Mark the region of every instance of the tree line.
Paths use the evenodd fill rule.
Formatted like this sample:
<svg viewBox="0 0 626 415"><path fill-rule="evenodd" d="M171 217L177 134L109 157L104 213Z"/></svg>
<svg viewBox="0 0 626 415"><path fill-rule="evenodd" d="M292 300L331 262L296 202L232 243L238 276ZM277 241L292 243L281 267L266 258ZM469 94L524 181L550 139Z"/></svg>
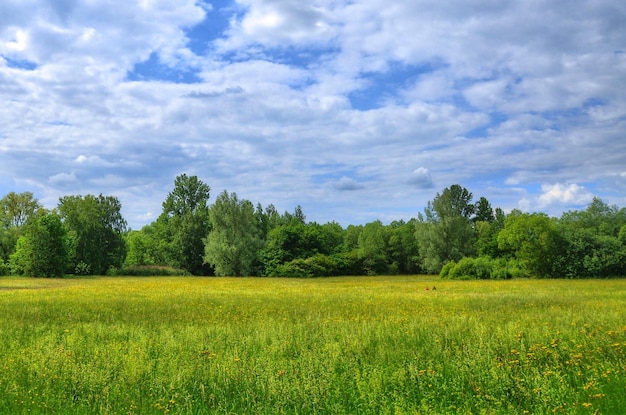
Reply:
<svg viewBox="0 0 626 415"><path fill-rule="evenodd" d="M68 275L199 275L289 277L429 273L457 279L503 279L515 277L567 278L626 276L626 211L595 198L585 210L565 212L560 218L514 210L506 214L483 197L475 201L470 190L455 184L438 193L415 218L384 224L380 221L344 227L335 222L321 224L307 221L301 207L281 213L271 204L265 207L223 190L209 205L211 188L195 176L183 174L175 178L173 189L162 204L163 210L156 220L139 230L129 230L121 212L121 202L114 196L67 196L60 198L57 208L46 210L30 192L6 194L0 201L0 275L23 275L49 277Z"/></svg>

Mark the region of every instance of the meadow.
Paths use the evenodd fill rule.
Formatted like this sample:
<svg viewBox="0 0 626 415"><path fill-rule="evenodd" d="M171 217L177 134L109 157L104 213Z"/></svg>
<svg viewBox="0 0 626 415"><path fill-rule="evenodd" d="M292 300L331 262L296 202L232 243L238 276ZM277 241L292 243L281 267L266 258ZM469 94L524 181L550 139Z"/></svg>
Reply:
<svg viewBox="0 0 626 415"><path fill-rule="evenodd" d="M0 414L282 414L620 414L626 407L626 280L554 280L444 281L428 276L394 277L290 279L169 277L108 277L62 279L0 278Z"/></svg>

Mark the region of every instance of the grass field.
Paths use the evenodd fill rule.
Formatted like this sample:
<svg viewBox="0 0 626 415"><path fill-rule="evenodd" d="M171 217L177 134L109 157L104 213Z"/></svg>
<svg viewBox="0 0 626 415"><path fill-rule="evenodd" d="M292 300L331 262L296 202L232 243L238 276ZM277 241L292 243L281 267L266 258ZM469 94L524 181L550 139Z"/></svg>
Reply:
<svg viewBox="0 0 626 415"><path fill-rule="evenodd" d="M161 413L316 414L618 414L626 412L626 280L575 280L447 281L422 277L350 277L307 280L208 278L122 278L48 279L0 278L0 414Z"/></svg>

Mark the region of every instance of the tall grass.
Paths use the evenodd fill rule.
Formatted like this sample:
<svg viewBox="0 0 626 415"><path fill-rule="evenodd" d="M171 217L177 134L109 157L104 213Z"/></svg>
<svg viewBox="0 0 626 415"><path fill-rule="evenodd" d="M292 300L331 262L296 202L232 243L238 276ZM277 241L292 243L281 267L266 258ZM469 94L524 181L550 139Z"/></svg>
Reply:
<svg viewBox="0 0 626 415"><path fill-rule="evenodd" d="M129 278L112 277L62 280L2 278L0 289L0 414L40 413L138 413L353 414L423 413L428 414L567 414L620 413L626 406L626 280L555 281L533 280L455 282L423 277L334 278L317 280L167 277L163 278Z"/></svg>

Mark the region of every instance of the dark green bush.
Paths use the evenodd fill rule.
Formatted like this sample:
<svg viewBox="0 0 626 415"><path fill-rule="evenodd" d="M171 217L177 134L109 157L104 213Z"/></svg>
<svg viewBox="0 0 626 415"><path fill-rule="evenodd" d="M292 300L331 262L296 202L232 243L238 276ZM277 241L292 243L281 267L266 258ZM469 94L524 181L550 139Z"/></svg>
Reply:
<svg viewBox="0 0 626 415"><path fill-rule="evenodd" d="M132 265L120 268L111 268L107 273L108 275L115 276L184 276L191 274L184 269L180 269L168 266L152 265Z"/></svg>
<svg viewBox="0 0 626 415"><path fill-rule="evenodd" d="M513 272L520 274L521 272L519 268L515 268L511 271L510 266L517 267L517 263L512 262L511 265L505 259L493 259L486 256L482 256L477 258L464 257L457 263L450 261L444 265L440 273L441 278L445 278L461 280L472 279L509 279L513 276Z"/></svg>
<svg viewBox="0 0 626 415"><path fill-rule="evenodd" d="M10 275L10 270L9 266L2 261L0 261L0 276L6 276Z"/></svg>
<svg viewBox="0 0 626 415"><path fill-rule="evenodd" d="M304 259L295 259L291 261L277 266L273 270L270 276L275 277L309 278L319 276L323 273L324 269L316 264L308 262Z"/></svg>
<svg viewBox="0 0 626 415"><path fill-rule="evenodd" d="M92 274L91 273L91 266L88 264L84 262L79 262L76 266L74 272L75 275L79 275L83 276Z"/></svg>
<svg viewBox="0 0 626 415"><path fill-rule="evenodd" d="M272 277L281 277L304 278L320 277L344 275L362 275L362 262L354 253L342 253L330 255L318 254L305 259L300 258L281 264L274 266L266 275Z"/></svg>

